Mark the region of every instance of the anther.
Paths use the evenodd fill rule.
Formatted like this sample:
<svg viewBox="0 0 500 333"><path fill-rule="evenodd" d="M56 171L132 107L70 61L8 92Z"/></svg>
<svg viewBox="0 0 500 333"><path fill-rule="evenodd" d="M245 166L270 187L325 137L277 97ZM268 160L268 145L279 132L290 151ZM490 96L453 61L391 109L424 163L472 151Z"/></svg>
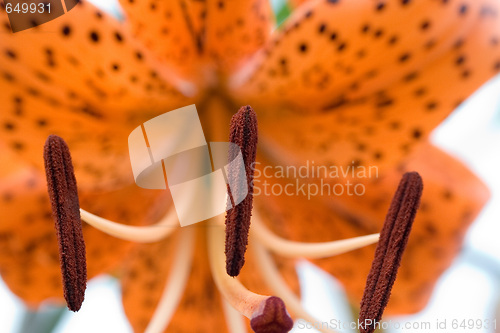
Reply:
<svg viewBox="0 0 500 333"><path fill-rule="evenodd" d="M370 333L374 332L377 323L381 318L384 310L389 300L392 287L394 283L404 250L407 244L410 232L416 213L418 209L423 188L422 180L419 174L415 172L410 172L403 175L397 190L392 201L382 229L380 239L375 253L375 257L370 271L361 304L359 319L361 326L360 333Z"/></svg>
<svg viewBox="0 0 500 333"><path fill-rule="evenodd" d="M256 313L250 322L251 328L257 333L285 333L290 331L293 327L293 321L290 317L287 311L284 302L279 298L271 295L262 305L262 309Z"/></svg>
<svg viewBox="0 0 500 333"><path fill-rule="evenodd" d="M227 274L233 277L239 275L240 271L244 264L245 259L244 256L247 247L253 201L253 167L256 157L257 143L258 139L257 118L253 109L249 106L244 106L232 117L230 128L230 142L237 144L240 148L242 153L247 179L248 193L245 199L227 212L225 223L226 227L225 249L226 259L226 268ZM237 177L238 172L232 172L229 170L228 177Z"/></svg>
<svg viewBox="0 0 500 333"><path fill-rule="evenodd" d="M87 276L85 246L79 209L79 203L76 180L68 146L61 137L50 135L47 139L44 148L44 159L48 190L51 203L59 247L60 262L63 281L64 294L69 310L78 311L82 305L86 288Z"/></svg>

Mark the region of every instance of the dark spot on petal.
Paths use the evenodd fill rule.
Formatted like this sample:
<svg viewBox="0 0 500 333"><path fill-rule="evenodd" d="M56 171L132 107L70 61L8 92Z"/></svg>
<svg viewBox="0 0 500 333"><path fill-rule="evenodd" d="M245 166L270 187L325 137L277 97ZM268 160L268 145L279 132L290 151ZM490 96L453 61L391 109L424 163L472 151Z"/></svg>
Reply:
<svg viewBox="0 0 500 333"><path fill-rule="evenodd" d="M421 30L427 30L429 29L431 25L430 21L426 21L422 22L420 26Z"/></svg>
<svg viewBox="0 0 500 333"><path fill-rule="evenodd" d="M414 80L418 77L418 73L416 72L412 72L408 74L403 78L404 81L409 82L410 82Z"/></svg>
<svg viewBox="0 0 500 333"><path fill-rule="evenodd" d="M123 41L123 37L119 32L115 32L114 36L115 38L118 42L122 42Z"/></svg>
<svg viewBox="0 0 500 333"><path fill-rule="evenodd" d="M437 102L433 101L429 102L426 106L426 108L428 111L432 111L436 109L438 105Z"/></svg>
<svg viewBox="0 0 500 333"><path fill-rule="evenodd" d="M70 26L66 25L64 26L63 26L61 31L64 36L69 36L71 34L71 30Z"/></svg>
<svg viewBox="0 0 500 333"><path fill-rule="evenodd" d="M461 15L465 15L467 13L468 9L468 5L466 4L462 4L459 8L459 12Z"/></svg>
<svg viewBox="0 0 500 333"><path fill-rule="evenodd" d="M410 59L411 55L409 53L406 53L402 54L399 58L399 62L403 63L404 62L408 61Z"/></svg>
<svg viewBox="0 0 500 333"><path fill-rule="evenodd" d="M11 145L14 150L16 150L20 151L24 149L25 147L24 143L17 141L14 142L13 141Z"/></svg>
<svg viewBox="0 0 500 333"><path fill-rule="evenodd" d="M456 65L460 65L464 63L465 59L465 56L463 55L459 55L461 56L457 57L456 62L455 60Z"/></svg>
<svg viewBox="0 0 500 333"><path fill-rule="evenodd" d="M14 123L10 122L5 122L3 126L5 130L10 131L14 130L15 128L16 127Z"/></svg>
<svg viewBox="0 0 500 333"><path fill-rule="evenodd" d="M378 3L376 6L376 11L382 11L385 7L386 6L385 3L381 2L382 3Z"/></svg>
<svg viewBox="0 0 500 333"><path fill-rule="evenodd" d="M397 36L394 36L390 37L390 38L388 42L391 45L393 45L397 43L398 42L398 38Z"/></svg>
<svg viewBox="0 0 500 333"><path fill-rule="evenodd" d="M430 49L434 48L435 44L436 46L436 41L432 39L430 40L429 41L425 43L424 47L426 50L430 50Z"/></svg>
<svg viewBox="0 0 500 333"><path fill-rule="evenodd" d="M420 129L417 128L412 131L412 137L415 139L420 139L422 137L422 133Z"/></svg>
<svg viewBox="0 0 500 333"><path fill-rule="evenodd" d="M17 54L13 51L9 49L8 48L5 52L5 54L8 58L12 59L16 59L17 58Z"/></svg>
<svg viewBox="0 0 500 333"><path fill-rule="evenodd" d="M90 34L90 39L94 42L99 42L100 37L98 33L96 31L92 31Z"/></svg>
<svg viewBox="0 0 500 333"><path fill-rule="evenodd" d="M389 126L391 129L395 130L400 128L401 124L399 122L395 121L394 121L390 123Z"/></svg>
<svg viewBox="0 0 500 333"><path fill-rule="evenodd" d="M427 93L427 89L423 87L421 87L414 91L415 96L419 97L425 95Z"/></svg>
<svg viewBox="0 0 500 333"><path fill-rule="evenodd" d="M48 123L46 119L38 119L37 122L36 122L39 127L43 127L47 126Z"/></svg>

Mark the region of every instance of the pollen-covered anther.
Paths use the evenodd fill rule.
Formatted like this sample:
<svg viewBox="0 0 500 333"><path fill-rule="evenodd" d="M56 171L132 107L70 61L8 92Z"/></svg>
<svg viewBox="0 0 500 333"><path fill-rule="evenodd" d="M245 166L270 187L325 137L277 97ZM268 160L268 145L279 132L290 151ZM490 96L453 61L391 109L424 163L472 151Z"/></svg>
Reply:
<svg viewBox="0 0 500 333"><path fill-rule="evenodd" d="M86 254L79 209L79 203L76 180L68 146L62 138L51 134L47 139L44 148L44 159L48 190L59 246L59 253L65 299L70 310L78 311L83 303L87 280Z"/></svg>
<svg viewBox="0 0 500 333"><path fill-rule="evenodd" d="M226 270L228 275L233 276L238 276L245 261L244 257L248 242L248 236L252 212L253 198L253 166L256 156L258 136L257 119L256 114L250 106L244 106L232 117L230 125L230 142L238 145L241 150L244 163L248 193L244 200L227 212L225 223L226 227L225 252L226 256ZM237 179L240 173L236 170L230 168L228 173L229 183L238 184L242 182ZM231 188L230 191L231 197L235 197L235 193L231 193L232 192L241 190L238 188ZM229 154L230 159L234 158L235 151L230 151Z"/></svg>
<svg viewBox="0 0 500 333"><path fill-rule="evenodd" d="M376 323L382 318L383 312L389 300L391 290L396 278L397 272L401 262L402 256L408 241L411 228L417 211L419 206L423 188L423 183L420 175L416 172L410 172L404 174L392 201L383 226L373 262L368 277L360 308L359 320L361 324L360 333L371 333L375 331Z"/></svg>
<svg viewBox="0 0 500 333"><path fill-rule="evenodd" d="M293 327L293 321L286 309L284 302L279 298L275 296L271 296L262 303L261 307L254 315L250 322L252 330L257 333L285 333L290 331Z"/></svg>
<svg viewBox="0 0 500 333"><path fill-rule="evenodd" d="M222 252L224 236L224 228L220 223L209 228L208 233L208 249L211 272L215 283L222 296L237 312L251 320L251 324L254 331L262 333L269 332L287 332L293 327L293 322L286 311L284 303L281 298L263 295L252 292L242 285L238 279L230 277L226 272L224 265L224 257ZM217 219L222 219L222 217L217 217Z"/></svg>

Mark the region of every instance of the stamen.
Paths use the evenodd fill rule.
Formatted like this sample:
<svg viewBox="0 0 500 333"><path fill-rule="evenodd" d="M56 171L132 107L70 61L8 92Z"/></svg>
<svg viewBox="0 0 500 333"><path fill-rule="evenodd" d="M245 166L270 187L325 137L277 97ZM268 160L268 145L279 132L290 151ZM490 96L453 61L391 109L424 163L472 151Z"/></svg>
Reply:
<svg viewBox="0 0 500 333"><path fill-rule="evenodd" d="M274 296L269 298L261 305L262 309L252 317L250 324L253 331L261 333L285 333L290 331L293 327L293 321L288 314L284 302L279 298Z"/></svg>
<svg viewBox="0 0 500 333"><path fill-rule="evenodd" d="M359 319L362 324L361 333L370 333L374 332L377 323L381 318L384 310L389 300L392 287L394 283L404 250L408 241L409 235L421 198L423 187L422 179L418 173L414 172L404 174L392 201L381 232L381 236L375 253L375 257L368 277L366 286L362 300Z"/></svg>
<svg viewBox="0 0 500 333"><path fill-rule="evenodd" d="M326 242L309 243L290 241L275 234L264 224L256 210L253 215L253 219L251 233L269 250L275 253L286 257L290 257L294 258L301 257L312 259L326 258L344 253L376 243L379 239L379 234L374 234L336 241Z"/></svg>
<svg viewBox="0 0 500 333"><path fill-rule="evenodd" d="M246 326L244 321L244 317L235 309L224 299L222 298L223 309L226 321L227 326L230 333L247 333Z"/></svg>
<svg viewBox="0 0 500 333"><path fill-rule="evenodd" d="M252 320L259 325L255 327L255 332L260 333L271 332L271 328L278 327L284 329L279 332L288 332L293 327L289 325L291 319L286 311L274 297L260 295L252 292L247 289L236 279L228 276L224 268L224 259L222 255L222 241L224 238L224 229L220 226L215 225L208 227L209 239L208 250L212 275L217 286L221 293L228 303L244 316ZM272 319L278 320L276 321L269 321Z"/></svg>
<svg viewBox="0 0 500 333"><path fill-rule="evenodd" d="M172 209L156 224L149 226L130 226L108 220L90 213L80 208L81 217L84 221L96 228L108 234L120 239L142 243L149 243L158 241L166 238L178 228L178 220L174 209Z"/></svg>
<svg viewBox="0 0 500 333"><path fill-rule="evenodd" d="M298 317L312 324L320 322L321 321L309 314L302 306L300 300L288 286L286 282L282 277L278 269L271 256L264 246L255 240L252 244L258 265L262 276L267 284L273 291L273 292L283 300L288 308ZM336 333L336 331L322 325L318 328L318 330L325 333Z"/></svg>
<svg viewBox="0 0 500 333"><path fill-rule="evenodd" d="M257 144L258 138L257 119L254 110L249 106L244 106L231 118L230 133L230 142L237 144L241 148L247 179L248 193L245 199L239 204L228 211L226 217L226 237L225 241L226 269L227 273L231 276L238 276L245 260L244 256L248 242L248 236L252 211L253 197L253 177L254 171L253 167L256 157ZM239 173L235 170L230 169L228 175L229 179L238 177ZM230 158L234 158L230 153Z"/></svg>
<svg viewBox="0 0 500 333"><path fill-rule="evenodd" d="M191 267L194 244L194 229L189 228L183 228L180 234L180 238L175 253L175 258L171 268L171 272L164 289L162 296L153 316L145 332L146 333L161 333L166 329L175 312L181 299L187 283Z"/></svg>
<svg viewBox="0 0 500 333"><path fill-rule="evenodd" d="M76 180L68 146L61 137L50 135L47 139L44 148L44 159L48 190L59 246L59 252L65 299L70 310L75 312L79 310L83 302L86 288L87 276L85 244L83 238L82 225L79 212L79 203Z"/></svg>

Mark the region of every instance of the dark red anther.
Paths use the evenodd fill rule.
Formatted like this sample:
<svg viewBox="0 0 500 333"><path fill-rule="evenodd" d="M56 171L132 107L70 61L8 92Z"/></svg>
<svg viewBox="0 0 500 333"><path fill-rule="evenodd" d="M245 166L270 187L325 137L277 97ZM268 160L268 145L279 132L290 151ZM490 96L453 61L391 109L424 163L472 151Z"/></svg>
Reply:
<svg viewBox="0 0 500 333"><path fill-rule="evenodd" d="M79 203L76 180L68 146L63 139L55 135L50 135L46 141L44 149L44 158L47 183L59 246L60 262L63 282L64 294L69 310L78 311L82 305L86 288L87 277L85 243L83 237L79 208Z"/></svg>
<svg viewBox="0 0 500 333"><path fill-rule="evenodd" d="M244 264L245 260L244 256L247 248L253 201L253 187L254 163L256 159L257 144L258 138L257 118L253 109L249 106L244 106L232 117L230 128L230 142L237 144L240 148L242 153L245 168L248 193L243 201L228 211L226 217L226 238L225 243L226 265L227 274L233 277L239 275L240 271ZM234 177L230 171L228 177Z"/></svg>
<svg viewBox="0 0 500 333"><path fill-rule="evenodd" d="M361 326L360 333L373 333L376 327L376 323L380 321L384 310L389 300L392 287L395 281L398 269L400 265L403 253L407 244L410 232L420 201L423 189L423 183L420 175L416 171L404 174L392 201L382 229L372 265L368 278L361 304L359 319Z"/></svg>

